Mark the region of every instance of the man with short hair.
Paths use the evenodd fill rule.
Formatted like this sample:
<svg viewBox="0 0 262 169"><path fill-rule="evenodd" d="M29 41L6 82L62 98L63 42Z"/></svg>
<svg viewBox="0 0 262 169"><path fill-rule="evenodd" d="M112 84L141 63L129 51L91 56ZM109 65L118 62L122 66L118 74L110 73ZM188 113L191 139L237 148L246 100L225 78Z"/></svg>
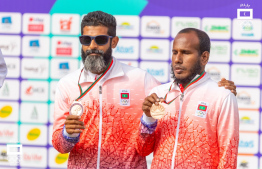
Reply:
<svg viewBox="0 0 262 169"><path fill-rule="evenodd" d="M82 45L82 60L85 67L67 75L60 80L57 86L55 102L55 109L52 142L55 149L62 153L66 153L70 152L68 164L68 168L141 168L146 168L146 160L136 152L135 145L135 133L139 126L139 120L142 114L141 107L143 100L152 88L160 84L154 77L145 71L138 68L135 68L119 62L116 58L112 57L112 48L116 47L119 39L116 35L116 20L112 15L99 11L95 11L84 16L81 24L82 36L80 36L80 41ZM74 109L75 115L70 115L69 111ZM81 107L83 112L81 117L76 113L81 112ZM75 108L71 105L79 106Z"/></svg>
<svg viewBox="0 0 262 169"><path fill-rule="evenodd" d="M146 159L138 154L135 147L137 132L142 114L141 107L144 99L152 88L160 84L156 79L145 71L120 63L116 58L112 57L112 48L116 48L118 41L116 34L116 20L112 15L99 11L95 11L84 16L81 25L81 32L80 41L82 45L82 60L85 67L67 75L60 80L57 86L55 101L54 123L53 130L52 142L55 149L62 153L66 153L70 152L68 163L68 168L120 168L142 168L146 169ZM235 86L230 82L226 81L222 81L223 85L229 85L229 89L235 92Z"/></svg>
<svg viewBox="0 0 262 169"><path fill-rule="evenodd" d="M151 91L151 95L145 98L142 108L144 113L141 119L141 124L137 140L137 149L141 156L145 156L154 151L154 157L151 166L152 169L167 168L184 168L188 169L193 168L217 168L221 169L230 168L236 168L239 137L239 119L237 102L236 98L230 91L223 88L219 88L205 71L205 66L208 62L210 49L210 40L207 34L200 30L192 28L187 28L180 31L175 38L173 42L172 69L174 81L169 83L158 86Z"/></svg>

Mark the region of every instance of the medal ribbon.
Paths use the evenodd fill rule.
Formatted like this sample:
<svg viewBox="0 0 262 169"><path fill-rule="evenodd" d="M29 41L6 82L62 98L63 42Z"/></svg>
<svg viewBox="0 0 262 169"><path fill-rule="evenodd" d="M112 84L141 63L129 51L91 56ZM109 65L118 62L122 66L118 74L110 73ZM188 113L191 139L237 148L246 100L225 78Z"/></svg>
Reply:
<svg viewBox="0 0 262 169"><path fill-rule="evenodd" d="M179 84L179 87L182 93L184 93L184 92L188 87L197 82L203 77L205 77L203 76L207 73L204 71L199 75L201 76L199 76L195 79L186 85L185 88L181 85L183 84ZM167 94L165 95L164 100L165 100L164 103L168 104L168 105L172 103L177 97L181 95L181 94L177 96L173 99L171 101L167 102L166 101L167 96L170 91L173 84L174 83L172 83Z"/></svg>
<svg viewBox="0 0 262 169"><path fill-rule="evenodd" d="M106 69L99 78L96 79L88 88L89 89L87 89L83 92L80 84L79 83L79 79L80 81L81 74L83 70L82 68L80 75L78 82L79 89L80 91L80 96L75 100L78 101L84 97L98 82L99 80L103 78L110 69L112 67L113 63L113 58L110 63L107 67Z"/></svg>

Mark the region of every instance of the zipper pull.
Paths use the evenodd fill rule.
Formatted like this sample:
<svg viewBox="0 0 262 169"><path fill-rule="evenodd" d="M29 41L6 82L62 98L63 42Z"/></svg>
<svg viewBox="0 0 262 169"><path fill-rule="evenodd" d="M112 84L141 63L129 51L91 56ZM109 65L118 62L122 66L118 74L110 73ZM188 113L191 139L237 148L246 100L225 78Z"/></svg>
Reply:
<svg viewBox="0 0 262 169"><path fill-rule="evenodd" d="M102 86L100 84L99 89L99 94L102 94Z"/></svg>
<svg viewBox="0 0 262 169"><path fill-rule="evenodd" d="M182 93L180 99L182 101L183 101L184 95L184 93Z"/></svg>

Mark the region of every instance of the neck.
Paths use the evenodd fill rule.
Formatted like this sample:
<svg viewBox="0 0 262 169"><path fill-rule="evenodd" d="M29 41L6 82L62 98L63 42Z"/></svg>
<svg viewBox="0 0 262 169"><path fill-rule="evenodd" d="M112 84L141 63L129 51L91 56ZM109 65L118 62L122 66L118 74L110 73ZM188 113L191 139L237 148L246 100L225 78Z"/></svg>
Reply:
<svg viewBox="0 0 262 169"><path fill-rule="evenodd" d="M201 71L201 72L197 74L193 77L189 79L185 82L180 82L180 84L184 87L182 88L186 88L194 79L198 79L194 77L196 77L196 75L201 75L197 77L199 78L204 72L205 71Z"/></svg>

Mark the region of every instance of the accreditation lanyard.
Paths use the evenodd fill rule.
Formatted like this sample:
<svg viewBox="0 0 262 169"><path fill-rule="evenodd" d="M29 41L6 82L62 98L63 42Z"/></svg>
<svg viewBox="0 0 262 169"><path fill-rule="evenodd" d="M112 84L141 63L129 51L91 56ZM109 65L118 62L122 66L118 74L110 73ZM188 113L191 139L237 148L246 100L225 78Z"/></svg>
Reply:
<svg viewBox="0 0 262 169"><path fill-rule="evenodd" d="M180 84L178 85L182 93L183 94L186 89L193 84L200 80L206 73L204 70L200 75L201 76L199 76L193 80L184 87L183 88L182 84ZM173 84L175 83L175 80L174 83L172 83L170 87L168 92L167 93L164 98L165 101L163 102L169 105L170 104L177 98L181 95L182 94L180 94L170 101L168 103L166 100L167 96L171 89Z"/></svg>
<svg viewBox="0 0 262 169"><path fill-rule="evenodd" d="M96 79L88 88L89 89L86 89L83 93L81 86L79 82L80 80L81 74L84 69L84 68L82 69L79 77L78 84L80 92L80 96L74 101L79 101L83 99L94 87L108 72L112 66L113 64L113 58L110 63L107 67L106 69L99 78Z"/></svg>

